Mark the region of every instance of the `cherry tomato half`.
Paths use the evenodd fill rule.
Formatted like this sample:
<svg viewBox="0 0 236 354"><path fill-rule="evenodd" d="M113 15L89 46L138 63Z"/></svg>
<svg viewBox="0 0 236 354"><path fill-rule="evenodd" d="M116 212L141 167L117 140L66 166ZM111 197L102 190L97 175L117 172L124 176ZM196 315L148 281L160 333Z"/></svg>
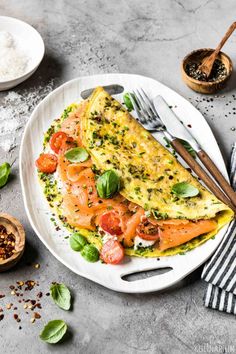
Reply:
<svg viewBox="0 0 236 354"><path fill-rule="evenodd" d="M52 173L56 171L58 160L56 156L52 154L48 154L44 153L39 156L39 158L35 161L36 166L40 172L47 173Z"/></svg>
<svg viewBox="0 0 236 354"><path fill-rule="evenodd" d="M61 148L61 147L66 140L67 140L68 136L67 134L61 131L58 131L51 136L50 141L49 143L52 150L57 154L58 154Z"/></svg>
<svg viewBox="0 0 236 354"><path fill-rule="evenodd" d="M117 264L121 262L121 261L124 257L124 249L122 245L121 245L119 241L111 239L112 240L107 241L103 246L100 255L100 257L105 263L110 264Z"/></svg>
<svg viewBox="0 0 236 354"><path fill-rule="evenodd" d="M120 219L116 212L112 211L101 215L99 223L99 226L105 231L112 235L120 235L123 233L120 224Z"/></svg>
<svg viewBox="0 0 236 354"><path fill-rule="evenodd" d="M143 221L145 222L140 223L137 228L136 231L137 235L141 238L147 240L154 240L152 241L159 239L159 229L158 225L154 225L148 221Z"/></svg>

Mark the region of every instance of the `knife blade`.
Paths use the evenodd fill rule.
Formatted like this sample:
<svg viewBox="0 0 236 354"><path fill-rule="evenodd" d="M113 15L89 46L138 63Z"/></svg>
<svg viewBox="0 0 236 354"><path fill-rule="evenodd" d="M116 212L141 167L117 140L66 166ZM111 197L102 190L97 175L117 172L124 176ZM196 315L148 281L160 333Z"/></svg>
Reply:
<svg viewBox="0 0 236 354"><path fill-rule="evenodd" d="M163 98L162 96L158 95L153 99L153 103L156 110L159 116L159 117L165 126L167 130L172 136L186 141L191 145L193 149L197 152L201 150L201 148L197 141L194 138L189 131L179 119L176 115Z"/></svg>
<svg viewBox="0 0 236 354"><path fill-rule="evenodd" d="M122 93L124 91L124 87L120 85L116 84L111 84L113 85L101 86L111 95L113 95ZM84 90L81 92L81 96L83 99L87 99L92 93L95 88L92 88Z"/></svg>

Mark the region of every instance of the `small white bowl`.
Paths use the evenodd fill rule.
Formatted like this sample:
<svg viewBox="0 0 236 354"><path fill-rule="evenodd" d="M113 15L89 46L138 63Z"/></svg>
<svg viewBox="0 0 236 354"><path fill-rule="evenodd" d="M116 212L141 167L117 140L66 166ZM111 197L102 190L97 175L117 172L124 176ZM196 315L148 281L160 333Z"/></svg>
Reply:
<svg viewBox="0 0 236 354"><path fill-rule="evenodd" d="M43 40L41 36L33 27L26 23L22 21L12 17L0 16L0 31L5 31L11 34L16 38L20 40L22 49L26 54L30 58L27 67L27 71L22 75L13 79L5 81L1 81L0 77L0 91L7 90L16 86L31 76L35 72L43 58L45 52L45 48Z"/></svg>

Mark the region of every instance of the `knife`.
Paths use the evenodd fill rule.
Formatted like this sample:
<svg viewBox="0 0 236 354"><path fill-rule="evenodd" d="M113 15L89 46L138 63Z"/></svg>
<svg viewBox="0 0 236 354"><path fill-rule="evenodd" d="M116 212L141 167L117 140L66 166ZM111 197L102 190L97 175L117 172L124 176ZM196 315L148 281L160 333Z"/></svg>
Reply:
<svg viewBox="0 0 236 354"><path fill-rule="evenodd" d="M158 114L161 120L170 134L171 143L178 153L181 149L182 156L189 165L189 153L183 147L183 146L178 139L186 140L192 147L203 164L218 183L222 189L236 207L236 194L228 182L218 169L214 163L205 151L201 147L189 131L179 119L163 98L162 96L158 96L154 98L153 103ZM183 148L185 151L184 153Z"/></svg>

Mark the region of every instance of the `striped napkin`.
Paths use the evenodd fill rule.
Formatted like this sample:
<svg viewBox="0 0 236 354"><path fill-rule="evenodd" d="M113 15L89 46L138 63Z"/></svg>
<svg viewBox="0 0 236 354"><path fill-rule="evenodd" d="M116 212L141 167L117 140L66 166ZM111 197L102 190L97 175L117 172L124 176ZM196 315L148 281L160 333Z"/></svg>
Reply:
<svg viewBox="0 0 236 354"><path fill-rule="evenodd" d="M236 220L233 220L230 224L223 240L221 244L211 259L205 265L202 275L202 279L208 283L207 289L204 298L204 303L206 307L229 313L236 314ZM235 142L232 148L230 168L230 178L232 186L236 191L236 144Z"/></svg>

